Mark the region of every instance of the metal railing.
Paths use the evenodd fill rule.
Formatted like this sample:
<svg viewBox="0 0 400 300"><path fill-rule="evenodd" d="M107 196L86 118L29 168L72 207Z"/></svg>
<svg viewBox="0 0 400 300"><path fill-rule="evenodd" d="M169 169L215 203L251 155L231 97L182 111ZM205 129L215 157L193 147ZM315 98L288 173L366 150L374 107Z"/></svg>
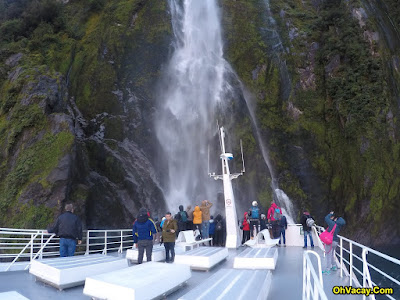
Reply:
<svg viewBox="0 0 400 300"><path fill-rule="evenodd" d="M54 257L59 256L59 238L45 230L31 229L0 228L0 270L9 271L18 263L24 263L23 268L26 270L34 259L40 259L48 257ZM119 229L117 230L90 230L84 231L82 244L77 246L75 255L81 255L97 253L106 254L110 252L122 253L126 249L133 247L132 229Z"/></svg>
<svg viewBox="0 0 400 300"><path fill-rule="evenodd" d="M302 300L308 300L312 297L311 299L316 300L320 299L324 300L328 299L323 288L323 283L321 263L320 256L314 251L308 250L303 253L303 289ZM318 272L318 276L316 272L310 258L310 254L312 254L317 258Z"/></svg>
<svg viewBox="0 0 400 300"><path fill-rule="evenodd" d="M344 275L349 277L349 285L359 287L372 288L380 286L371 279L371 269L390 281L400 289L400 281L396 279L368 261L367 253L370 253L375 255L380 258L396 265L400 268L400 260L363 245L339 235L338 234L339 242L338 246L340 251L335 253L335 258L340 266L340 278ZM316 228L319 234L325 230L325 228L318 226ZM385 296L392 300L396 299L387 293ZM375 299L375 295L370 295L369 299ZM363 299L367 298L364 294ZM362 266L362 270L360 270L360 266Z"/></svg>

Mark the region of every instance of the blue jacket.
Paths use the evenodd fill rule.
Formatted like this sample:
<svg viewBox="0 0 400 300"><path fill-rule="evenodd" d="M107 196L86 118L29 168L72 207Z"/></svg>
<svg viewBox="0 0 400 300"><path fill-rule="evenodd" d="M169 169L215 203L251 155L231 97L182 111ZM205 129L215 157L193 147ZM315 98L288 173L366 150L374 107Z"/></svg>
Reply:
<svg viewBox="0 0 400 300"><path fill-rule="evenodd" d="M338 236L337 236L341 229L346 223L344 219L340 217L336 221L331 220L331 216L334 214L329 214L325 217L325 221L328 225L328 231L331 231L336 223L336 228L333 237L333 241L334 241L338 242L339 240Z"/></svg>
<svg viewBox="0 0 400 300"><path fill-rule="evenodd" d="M157 231L154 222L153 222L149 219L146 220L148 221L142 222L144 223L136 221L133 226L133 237L134 243L137 243L139 239L140 240L153 240L153 235L157 233Z"/></svg>
<svg viewBox="0 0 400 300"><path fill-rule="evenodd" d="M209 222L209 234L212 235L210 234L215 234L215 221L211 222Z"/></svg>

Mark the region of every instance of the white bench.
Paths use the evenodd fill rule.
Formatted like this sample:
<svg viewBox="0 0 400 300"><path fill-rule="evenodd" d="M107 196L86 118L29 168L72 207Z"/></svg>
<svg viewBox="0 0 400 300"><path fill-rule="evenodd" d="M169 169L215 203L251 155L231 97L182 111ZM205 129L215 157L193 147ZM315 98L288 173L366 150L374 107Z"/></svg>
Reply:
<svg viewBox="0 0 400 300"><path fill-rule="evenodd" d="M269 231L266 229L261 231L257 234L257 235L255 239L251 240L249 240L244 244L246 245L253 248L260 248L271 247L277 245L279 242L279 238L277 239L271 239Z"/></svg>
<svg viewBox="0 0 400 300"><path fill-rule="evenodd" d="M216 265L228 257L229 253L227 248L215 247L201 247L185 252L181 254L176 254L174 262L177 264L184 264L189 266L193 269L198 270L209 270Z"/></svg>
<svg viewBox="0 0 400 300"><path fill-rule="evenodd" d="M205 243L206 242L212 241L212 238L203 239L198 241L195 240L194 235L194 231L190 230L186 230L188 231L182 231L180 232L176 241L176 248L180 248L184 251L192 250L193 248L197 247L201 244Z"/></svg>
<svg viewBox="0 0 400 300"><path fill-rule="evenodd" d="M27 298L15 291L10 291L8 292L4 292L0 293L0 300L30 300Z"/></svg>
<svg viewBox="0 0 400 300"><path fill-rule="evenodd" d="M278 257L278 252L276 248L249 248L245 250L235 257L233 267L236 269L270 269L274 270L275 268Z"/></svg>
<svg viewBox="0 0 400 300"><path fill-rule="evenodd" d="M152 261L162 261L166 259L165 248L164 246L160 246L158 243L157 245L153 245L152 256ZM132 249L128 249L126 255L126 259L127 259L132 262L137 263L138 259L138 251L137 247ZM147 261L147 257L146 252L144 254L143 261Z"/></svg>
<svg viewBox="0 0 400 300"><path fill-rule="evenodd" d="M267 299L271 282L271 272L266 270L245 270L221 269L213 275L186 294L178 299L185 300L198 300L202 299L206 300L213 299L222 299L227 300L240 299L263 300Z"/></svg>
<svg viewBox="0 0 400 300"><path fill-rule="evenodd" d="M164 297L174 291L180 288L191 276L191 272L189 267L184 265L170 264L154 262L150 262L120 270L87 278L83 292L86 295L96 299L118 300L151 299Z"/></svg>
<svg viewBox="0 0 400 300"><path fill-rule="evenodd" d="M86 277L112 271L123 268L127 268L128 264L127 260L121 258L99 254L94 254L90 255L83 255L68 257L62 257L32 261L31 267L29 272L34 275L37 279L57 288L61 290L65 288L81 285L85 282Z"/></svg>

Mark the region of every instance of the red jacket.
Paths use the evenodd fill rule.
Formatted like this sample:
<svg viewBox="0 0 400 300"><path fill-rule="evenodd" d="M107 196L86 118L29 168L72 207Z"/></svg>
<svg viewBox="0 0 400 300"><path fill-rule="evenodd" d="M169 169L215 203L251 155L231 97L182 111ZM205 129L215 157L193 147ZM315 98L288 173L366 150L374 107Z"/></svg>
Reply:
<svg viewBox="0 0 400 300"><path fill-rule="evenodd" d="M272 203L271 206L268 211L267 215L267 219L272 221L276 221L273 216L274 214L275 209L277 208L279 209L281 214L282 214L281 208L279 207L274 203Z"/></svg>
<svg viewBox="0 0 400 300"><path fill-rule="evenodd" d="M244 214L244 219L242 224L243 228L243 231L250 231L250 225L247 219L247 217L248 213L246 211Z"/></svg>

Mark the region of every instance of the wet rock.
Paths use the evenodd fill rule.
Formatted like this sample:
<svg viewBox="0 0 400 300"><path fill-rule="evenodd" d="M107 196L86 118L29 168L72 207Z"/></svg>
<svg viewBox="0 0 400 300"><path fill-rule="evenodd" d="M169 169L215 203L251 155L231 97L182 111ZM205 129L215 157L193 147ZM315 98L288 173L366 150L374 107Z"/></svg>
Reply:
<svg viewBox="0 0 400 300"><path fill-rule="evenodd" d="M16 54L15 54L6 59L5 64L10 67L14 67L18 64L21 59L22 59L23 55L22 53L18 53Z"/></svg>
<svg viewBox="0 0 400 300"><path fill-rule="evenodd" d="M360 7L361 8L353 8L352 13L353 17L357 19L359 23L360 27L364 27L366 24L366 20L368 17L368 16L364 8Z"/></svg>
<svg viewBox="0 0 400 300"><path fill-rule="evenodd" d="M335 71L339 68L341 60L340 59L340 55L338 54L336 55L335 55L325 67L325 71L326 75L332 77Z"/></svg>
<svg viewBox="0 0 400 300"><path fill-rule="evenodd" d="M49 114L55 112L63 112L66 108L66 104L64 100L66 96L66 88L60 75L56 73L55 78L53 78L47 75L40 75L37 80L31 81L23 88L22 92L24 96L21 101L21 104L26 106L37 102L42 109L44 113Z"/></svg>

